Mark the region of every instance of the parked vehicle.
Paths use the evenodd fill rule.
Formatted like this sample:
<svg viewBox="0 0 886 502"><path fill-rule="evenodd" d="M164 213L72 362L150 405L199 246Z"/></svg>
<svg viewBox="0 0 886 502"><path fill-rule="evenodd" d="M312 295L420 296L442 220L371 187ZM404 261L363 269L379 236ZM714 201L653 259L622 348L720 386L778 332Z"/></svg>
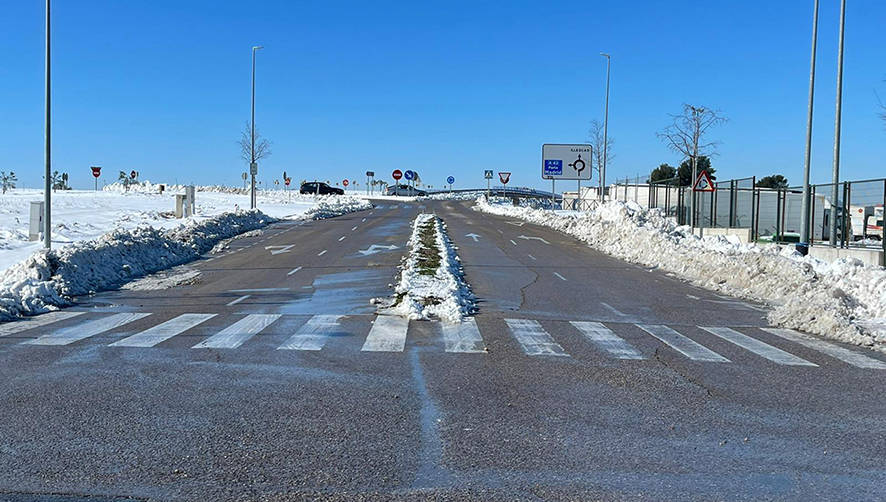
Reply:
<svg viewBox="0 0 886 502"><path fill-rule="evenodd" d="M426 196L428 192L403 184L396 184L398 185L389 186L386 191L386 195L407 196Z"/></svg>
<svg viewBox="0 0 886 502"><path fill-rule="evenodd" d="M333 195L343 195L345 190L330 186L325 182L314 182L306 182L302 184L299 190L301 194Z"/></svg>

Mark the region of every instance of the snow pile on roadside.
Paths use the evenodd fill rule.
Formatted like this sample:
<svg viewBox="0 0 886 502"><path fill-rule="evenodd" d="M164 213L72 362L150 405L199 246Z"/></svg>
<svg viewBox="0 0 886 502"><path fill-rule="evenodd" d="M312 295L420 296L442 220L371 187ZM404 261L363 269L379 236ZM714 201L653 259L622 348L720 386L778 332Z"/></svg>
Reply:
<svg viewBox="0 0 886 502"><path fill-rule="evenodd" d="M462 192L456 192L452 193L446 192L440 192L432 193L420 199L428 200L475 200L479 196L485 195L485 190L476 190L478 191Z"/></svg>
<svg viewBox="0 0 886 502"><path fill-rule="evenodd" d="M398 283L395 289L397 297L395 305L378 310L380 314L390 314L399 315L413 319L424 319L437 318L450 323L458 323L475 311L474 297L464 280L462 268L454 246L446 233L445 224L433 214L419 214L413 222L413 231L408 243L409 252L404 258Z"/></svg>
<svg viewBox="0 0 886 502"><path fill-rule="evenodd" d="M117 229L95 240L78 242L58 249L38 252L8 269L0 285L0 318L5 320L24 315L31 315L48 311L56 307L69 304L69 297L98 291L117 286L139 277L193 260L211 249L219 241L240 233L262 227L274 220L258 211L241 211L234 213L226 213L204 221L193 221L171 230L162 230L145 226L130 230Z"/></svg>
<svg viewBox="0 0 886 502"><path fill-rule="evenodd" d="M843 259L828 263L809 257L803 257L789 247L737 243L723 236L698 237L686 226L679 226L657 210L647 210L632 202L612 201L584 213L560 214L536 209L490 204L480 198L474 210L516 218L555 229L584 241L597 250L633 263L660 268L703 287L730 295L768 303L774 307L767 318L775 326L800 330L886 352L886 331L882 328L886 314L886 270L865 265L857 259Z"/></svg>
<svg viewBox="0 0 886 502"><path fill-rule="evenodd" d="M310 196L317 200L318 204L304 213L303 218L316 220L334 217L353 212L371 209L374 206L366 200L353 197L334 195L323 195L319 196Z"/></svg>

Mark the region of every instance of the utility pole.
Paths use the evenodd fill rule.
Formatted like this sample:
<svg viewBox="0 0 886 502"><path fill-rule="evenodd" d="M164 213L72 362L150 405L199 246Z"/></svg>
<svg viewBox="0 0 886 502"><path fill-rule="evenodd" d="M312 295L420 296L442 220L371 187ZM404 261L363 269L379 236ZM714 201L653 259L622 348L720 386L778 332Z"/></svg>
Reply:
<svg viewBox="0 0 886 502"><path fill-rule="evenodd" d="M815 71L816 59L819 0L814 0L814 7L812 41L808 105L804 174L801 210L801 226L800 239L796 249L803 255L808 254L810 242L811 191L810 182L811 158L811 151L813 116Z"/></svg>
<svg viewBox="0 0 886 502"><path fill-rule="evenodd" d="M695 203L696 195L694 189L694 185L698 177L697 168L698 144L700 137L700 129L697 117L705 111L703 107L689 106L693 114L693 119L694 128L692 132L693 138L693 148L691 157L692 173L692 177L690 181L690 226L694 229L696 225L696 210Z"/></svg>
<svg viewBox="0 0 886 502"><path fill-rule="evenodd" d="M256 197L256 180L257 168L255 152L255 75L256 51L263 48L262 46L252 46L252 82L251 115L251 158L250 169L251 179L250 208L255 209L257 204Z"/></svg>
<svg viewBox="0 0 886 502"><path fill-rule="evenodd" d="M51 248L51 141L51 53L50 41L51 43L50 8L51 0L46 0L45 41L45 148L44 219L43 225L44 237L44 248L49 249Z"/></svg>
<svg viewBox="0 0 886 502"><path fill-rule="evenodd" d="M830 243L831 247L836 247L837 231L837 204L839 192L840 145L841 137L841 117L842 95L843 65L844 39L845 14L846 0L842 0L841 5L839 37L838 60L838 66L836 98L835 136L832 181L833 185L832 190L832 207L830 237ZM842 215L843 223L841 232L845 233L847 228L849 215L845 211Z"/></svg>
<svg viewBox="0 0 886 502"><path fill-rule="evenodd" d="M605 101L604 123L603 160L603 165L601 170L599 183L600 185L600 199L601 203L605 201L604 193L608 151L608 119L609 97L610 78L611 58L609 54L601 52L601 55L607 59L607 75Z"/></svg>

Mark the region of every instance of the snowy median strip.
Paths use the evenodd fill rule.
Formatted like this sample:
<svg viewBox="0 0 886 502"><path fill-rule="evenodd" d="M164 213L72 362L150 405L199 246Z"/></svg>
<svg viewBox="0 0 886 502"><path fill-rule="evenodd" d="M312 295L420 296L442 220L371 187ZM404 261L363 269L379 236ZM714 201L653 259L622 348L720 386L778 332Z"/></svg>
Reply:
<svg viewBox="0 0 886 502"><path fill-rule="evenodd" d="M464 279L461 265L454 246L446 233L445 224L433 214L419 214L413 222L413 231L408 243L409 250L403 261L398 283L395 289L395 298L380 301L379 315L398 315L412 319L425 319L438 318L449 323L459 323L476 310L474 297Z"/></svg>
<svg viewBox="0 0 886 502"><path fill-rule="evenodd" d="M0 320L10 320L17 317L42 313L70 304L70 297L92 293L117 287L144 276L189 262L212 250L219 243L240 234L262 228L277 220L257 210L225 213L202 221L191 220L181 226L165 230L143 225L132 230L116 229L96 239L77 242L48 251L37 251L25 260L7 268L0 283ZM373 207L368 202L351 198L331 199L321 201L297 219L323 219Z"/></svg>
<svg viewBox="0 0 886 502"><path fill-rule="evenodd" d="M886 352L886 325L877 321L886 318L886 269L865 265L857 259L843 259L828 263L809 257L801 257L792 247L772 245L741 244L722 236L696 237L687 226L680 226L657 210L647 210L632 202L612 201L587 212L560 214L545 210L491 203L478 199L475 210L522 220L554 229L584 241L597 250L630 262L666 271L707 289L766 303L772 306L767 318L773 326L795 329Z"/></svg>

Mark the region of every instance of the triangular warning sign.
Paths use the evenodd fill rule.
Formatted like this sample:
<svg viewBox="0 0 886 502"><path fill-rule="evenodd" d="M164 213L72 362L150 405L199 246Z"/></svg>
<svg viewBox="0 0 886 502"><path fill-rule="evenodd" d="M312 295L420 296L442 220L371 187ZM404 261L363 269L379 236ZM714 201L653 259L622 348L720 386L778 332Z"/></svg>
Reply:
<svg viewBox="0 0 886 502"><path fill-rule="evenodd" d="M708 174L706 170L702 170L699 174L693 186L693 191L706 192L711 192L715 191L715 188L709 174Z"/></svg>

